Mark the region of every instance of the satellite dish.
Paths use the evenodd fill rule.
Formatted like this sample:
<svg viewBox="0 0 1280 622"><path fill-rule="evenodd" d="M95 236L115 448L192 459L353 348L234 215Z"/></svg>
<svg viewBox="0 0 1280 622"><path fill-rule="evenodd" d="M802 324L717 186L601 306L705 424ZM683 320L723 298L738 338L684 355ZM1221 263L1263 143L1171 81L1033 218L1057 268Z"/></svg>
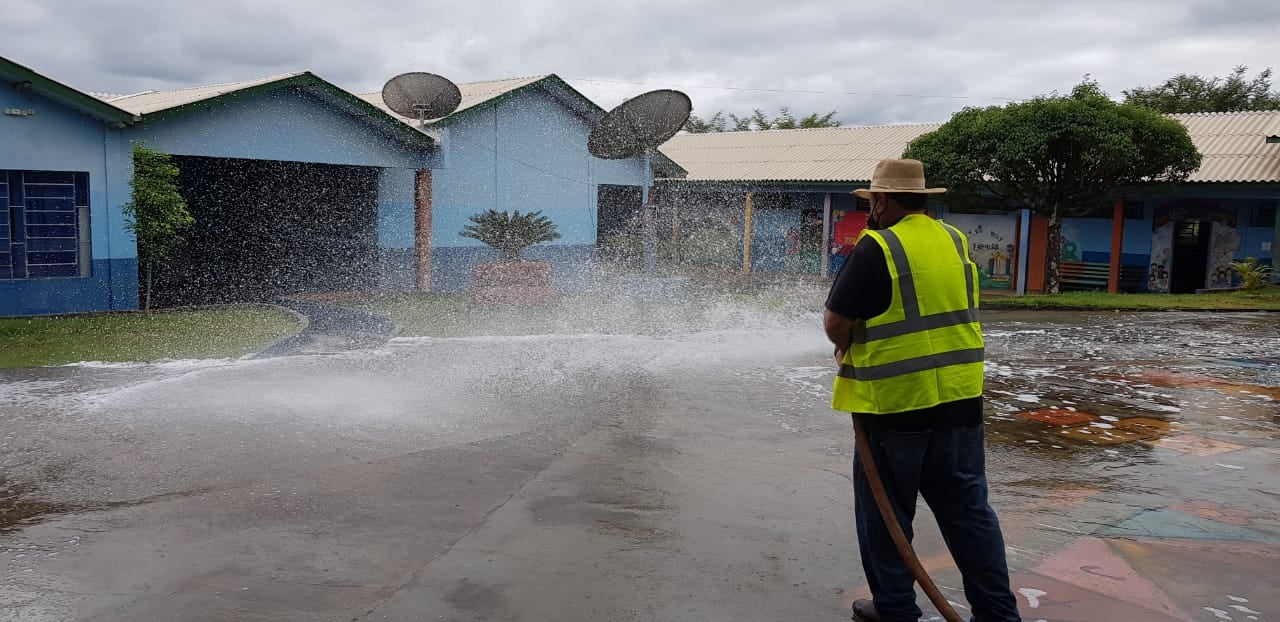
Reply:
<svg viewBox="0 0 1280 622"><path fill-rule="evenodd" d="M685 125L692 111L692 103L687 95L678 91L665 89L647 92L624 102L607 113L593 128L588 139L588 151L597 158L615 160L643 155L645 182L642 188L641 208L644 221L644 264L646 273L653 275L656 269L656 236L653 207L650 203L653 170L651 163L654 151L673 136Z"/></svg>
<svg viewBox="0 0 1280 622"><path fill-rule="evenodd" d="M665 89L647 92L624 102L606 114L593 128L588 139L588 150L593 156L603 159L623 159L641 155L667 141L684 126L692 110L692 103L687 95L679 91Z"/></svg>
<svg viewBox="0 0 1280 622"><path fill-rule="evenodd" d="M421 122L444 117L455 111L461 103L462 96L458 86L448 79L438 75L424 72L411 72L395 76L384 85L381 95L386 106L399 115L417 119Z"/></svg>

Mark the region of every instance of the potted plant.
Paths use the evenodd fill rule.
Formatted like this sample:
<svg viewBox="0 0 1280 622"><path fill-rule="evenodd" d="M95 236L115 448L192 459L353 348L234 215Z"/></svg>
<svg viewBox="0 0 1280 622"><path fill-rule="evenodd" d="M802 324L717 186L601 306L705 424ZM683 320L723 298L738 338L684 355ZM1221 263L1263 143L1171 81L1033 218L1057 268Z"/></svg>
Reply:
<svg viewBox="0 0 1280 622"><path fill-rule="evenodd" d="M470 216L471 223L464 227L459 235L477 240L497 250L500 254L497 261L478 264L474 270L474 283L467 293L471 304L544 304L558 300L558 294L551 284L551 265L544 261L524 261L521 256L524 250L535 244L560 239L555 223L538 211L526 213L491 210Z"/></svg>

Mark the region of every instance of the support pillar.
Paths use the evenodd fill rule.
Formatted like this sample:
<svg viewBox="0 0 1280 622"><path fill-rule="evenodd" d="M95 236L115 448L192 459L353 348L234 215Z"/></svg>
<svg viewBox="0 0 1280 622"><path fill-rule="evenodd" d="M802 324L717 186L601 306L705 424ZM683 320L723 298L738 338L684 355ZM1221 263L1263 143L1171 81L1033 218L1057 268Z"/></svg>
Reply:
<svg viewBox="0 0 1280 622"><path fill-rule="evenodd" d="M1028 271L1031 241L1031 226L1032 214L1031 210L1025 208L1019 211L1016 240L1016 257L1015 272L1016 294L1021 295L1026 295L1029 276Z"/></svg>
<svg viewBox="0 0 1280 622"><path fill-rule="evenodd" d="M832 241L832 193L827 192L824 197L823 221L822 226L822 234L820 247L821 251L820 256L820 269L822 277L827 278L830 273L830 261Z"/></svg>
<svg viewBox="0 0 1280 622"><path fill-rule="evenodd" d="M748 192L746 196L744 219L743 263L743 272L748 274L751 272L752 256L753 214L753 193Z"/></svg>
<svg viewBox="0 0 1280 622"><path fill-rule="evenodd" d="M1114 294L1120 292L1120 276L1122 261L1123 240L1124 232L1124 198L1117 198L1113 206L1110 263L1108 285L1108 292Z"/></svg>
<svg viewBox="0 0 1280 622"><path fill-rule="evenodd" d="M1280 200L1278 200L1274 222L1274 234L1271 246L1271 265L1276 269L1272 274L1272 278L1273 282L1280 283Z"/></svg>
<svg viewBox="0 0 1280 622"><path fill-rule="evenodd" d="M416 170L415 177L414 242L415 288L419 291L432 291L432 248L431 244L432 222L432 170Z"/></svg>

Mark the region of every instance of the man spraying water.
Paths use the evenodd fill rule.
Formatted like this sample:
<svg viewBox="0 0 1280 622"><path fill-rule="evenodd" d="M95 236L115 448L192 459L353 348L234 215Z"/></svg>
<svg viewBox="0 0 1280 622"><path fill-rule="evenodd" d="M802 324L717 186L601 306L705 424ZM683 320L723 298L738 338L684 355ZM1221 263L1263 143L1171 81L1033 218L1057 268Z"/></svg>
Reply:
<svg viewBox="0 0 1280 622"><path fill-rule="evenodd" d="M866 433L854 462L855 516L862 564L873 598L853 602L853 619L868 622L918 621L923 613L916 603L912 570L891 539L890 528L873 502L873 482L860 460L868 450L893 514L909 542L918 494L923 496L933 512L948 547L959 568L975 622L1020 621L1015 598L1010 588L1003 538L996 514L988 503L982 412L984 344L978 316L978 276L962 232L924 214L929 195L945 192L944 188L926 188L923 165L917 160L885 160L878 163L868 189L853 192L872 204L868 227L837 276L826 303L825 328L840 368L834 387L833 409L851 412Z"/></svg>

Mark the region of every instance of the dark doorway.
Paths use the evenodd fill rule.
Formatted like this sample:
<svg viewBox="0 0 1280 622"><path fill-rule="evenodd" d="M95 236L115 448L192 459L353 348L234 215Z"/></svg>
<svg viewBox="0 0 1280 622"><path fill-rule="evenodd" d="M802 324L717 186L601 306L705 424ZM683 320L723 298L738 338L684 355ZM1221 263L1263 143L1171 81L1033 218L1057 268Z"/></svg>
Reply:
<svg viewBox="0 0 1280 622"><path fill-rule="evenodd" d="M603 184L598 186L597 205L597 228L596 247L599 258L612 262L628 265L635 265L643 259L643 251L642 190L640 186L610 185Z"/></svg>
<svg viewBox="0 0 1280 622"><path fill-rule="evenodd" d="M598 188L597 205L597 248L603 248L611 236L628 233L640 223L642 203L642 189L638 186L601 184Z"/></svg>
<svg viewBox="0 0 1280 622"><path fill-rule="evenodd" d="M315 291L339 291L368 288L376 283L377 250L376 213L378 172L376 168L220 158L174 157L180 170L179 187L196 222L185 236L187 240L157 276L154 303L163 306L268 300L283 295Z"/></svg>
<svg viewBox="0 0 1280 622"><path fill-rule="evenodd" d="M1206 281L1211 228L1212 223L1205 221L1182 221L1175 224L1174 232L1172 264L1170 270L1170 293L1192 293L1205 287Z"/></svg>

